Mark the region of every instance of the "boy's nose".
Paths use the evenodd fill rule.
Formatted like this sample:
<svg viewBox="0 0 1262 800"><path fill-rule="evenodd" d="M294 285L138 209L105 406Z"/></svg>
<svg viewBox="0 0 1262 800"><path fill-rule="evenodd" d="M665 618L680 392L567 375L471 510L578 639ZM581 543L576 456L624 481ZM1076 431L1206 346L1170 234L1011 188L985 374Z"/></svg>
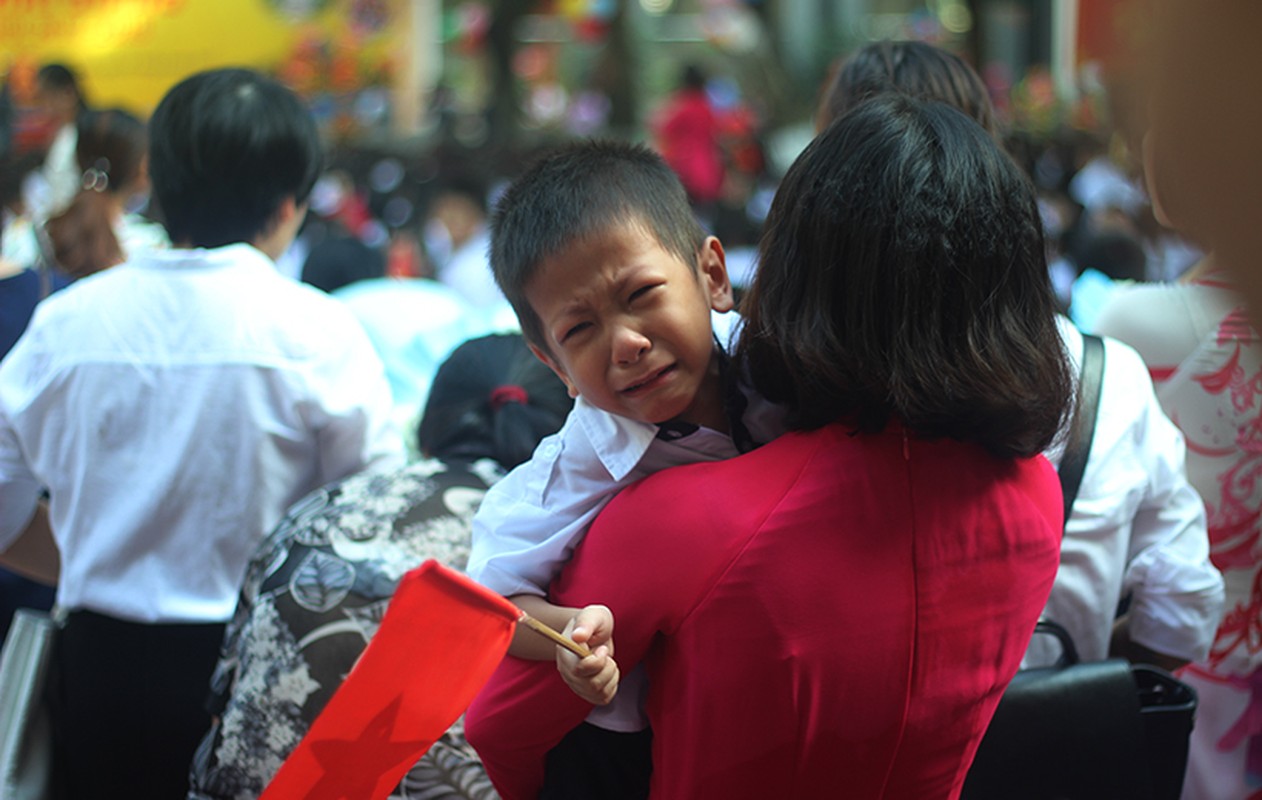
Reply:
<svg viewBox="0 0 1262 800"><path fill-rule="evenodd" d="M615 335L613 347L613 358L617 364L632 364L638 361L650 348L651 344L648 338L638 331L628 327L622 327Z"/></svg>

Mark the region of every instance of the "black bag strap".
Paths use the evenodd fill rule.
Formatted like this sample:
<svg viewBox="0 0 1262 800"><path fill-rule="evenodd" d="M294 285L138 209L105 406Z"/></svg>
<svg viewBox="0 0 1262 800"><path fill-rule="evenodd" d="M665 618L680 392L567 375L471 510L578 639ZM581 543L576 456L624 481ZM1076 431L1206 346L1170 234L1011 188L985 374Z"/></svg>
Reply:
<svg viewBox="0 0 1262 800"><path fill-rule="evenodd" d="M1054 666L1061 669L1079 663L1079 656L1070 634L1063 626L1049 619L1041 618L1037 621L1034 633L1035 635L1042 634L1050 635L1057 639L1061 646L1061 654Z"/></svg>
<svg viewBox="0 0 1262 800"><path fill-rule="evenodd" d="M1100 337L1084 333L1082 361L1079 378L1079 394L1077 408L1070 436L1058 470L1064 499L1064 519L1067 523L1082 479L1094 434L1102 383L1104 364L1104 343Z"/></svg>

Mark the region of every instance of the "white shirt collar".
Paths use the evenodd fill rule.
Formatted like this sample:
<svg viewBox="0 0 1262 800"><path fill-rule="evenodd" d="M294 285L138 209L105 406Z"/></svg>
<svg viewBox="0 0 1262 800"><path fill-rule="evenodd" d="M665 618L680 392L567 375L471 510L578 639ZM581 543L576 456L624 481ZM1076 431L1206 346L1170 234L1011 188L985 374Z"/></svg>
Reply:
<svg viewBox="0 0 1262 800"><path fill-rule="evenodd" d="M171 268L192 267L200 269L211 269L223 267L250 268L263 267L276 272L275 261L249 243L234 243L216 248L174 248L149 252L131 262L139 266L159 268Z"/></svg>
<svg viewBox="0 0 1262 800"><path fill-rule="evenodd" d="M581 426L601 462L615 480L621 480L637 465L657 435L658 426L603 411L592 405L581 396L576 399L572 413L575 424Z"/></svg>

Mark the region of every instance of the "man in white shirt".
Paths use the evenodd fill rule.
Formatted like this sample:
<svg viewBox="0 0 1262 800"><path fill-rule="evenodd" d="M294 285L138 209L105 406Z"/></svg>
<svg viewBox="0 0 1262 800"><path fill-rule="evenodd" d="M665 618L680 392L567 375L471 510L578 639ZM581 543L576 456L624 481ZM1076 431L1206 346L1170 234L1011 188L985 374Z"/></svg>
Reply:
<svg viewBox="0 0 1262 800"><path fill-rule="evenodd" d="M79 281L41 304L24 336L0 365L0 562L58 580L58 604L69 613L54 653L53 716L56 750L54 770L65 796L183 797L190 759L209 722L203 707L209 676L251 552L290 504L319 486L374 464L402 459L402 443L389 424L390 397L382 366L355 318L337 301L278 274L274 264L300 226L320 164L318 135L309 114L289 90L252 72L232 69L195 74L168 92L151 119L150 171L173 246ZM52 549L38 536L51 528L61 567L20 556Z"/></svg>
<svg viewBox="0 0 1262 800"><path fill-rule="evenodd" d="M1105 338L1104 370L1094 432L1081 484L1065 527L1060 567L1043 616L1063 625L1070 633L1082 661L1096 661L1115 655L1172 668L1205 658L1222 614L1224 592L1222 576L1210 561L1204 504L1186 477L1184 437L1160 408L1144 363L1132 348L1115 339ZM1023 666L1046 666L1059 657L1059 646L1051 636L1035 636ZM1067 319L1061 318L1061 335L1077 370L1081 368L1082 335ZM1058 466L1062 455L1059 445L1047 455ZM1119 598L1125 604L1125 613L1118 617Z"/></svg>

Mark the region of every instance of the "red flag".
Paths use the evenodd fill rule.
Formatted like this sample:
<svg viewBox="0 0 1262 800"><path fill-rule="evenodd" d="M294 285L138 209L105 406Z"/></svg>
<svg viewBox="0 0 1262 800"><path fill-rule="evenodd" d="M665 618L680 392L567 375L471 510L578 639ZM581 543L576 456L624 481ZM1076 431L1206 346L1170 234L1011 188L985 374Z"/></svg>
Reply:
<svg viewBox="0 0 1262 800"><path fill-rule="evenodd" d="M506 653L519 611L505 599L431 559L403 577L374 636L357 663L262 795L260 800L327 800L385 798L430 746L459 717Z"/></svg>

